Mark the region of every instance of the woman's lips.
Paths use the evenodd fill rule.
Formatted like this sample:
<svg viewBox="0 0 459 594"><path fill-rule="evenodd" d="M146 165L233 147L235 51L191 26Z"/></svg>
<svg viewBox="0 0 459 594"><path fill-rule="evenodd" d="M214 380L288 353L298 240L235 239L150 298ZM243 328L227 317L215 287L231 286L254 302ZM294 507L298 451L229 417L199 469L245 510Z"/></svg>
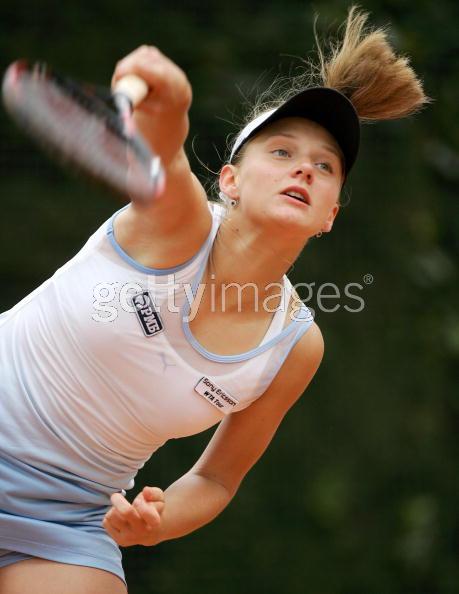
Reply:
<svg viewBox="0 0 459 594"><path fill-rule="evenodd" d="M285 189L282 192L283 195L290 195L290 197L306 204L310 206L310 198L308 193L306 189L300 186L290 186Z"/></svg>

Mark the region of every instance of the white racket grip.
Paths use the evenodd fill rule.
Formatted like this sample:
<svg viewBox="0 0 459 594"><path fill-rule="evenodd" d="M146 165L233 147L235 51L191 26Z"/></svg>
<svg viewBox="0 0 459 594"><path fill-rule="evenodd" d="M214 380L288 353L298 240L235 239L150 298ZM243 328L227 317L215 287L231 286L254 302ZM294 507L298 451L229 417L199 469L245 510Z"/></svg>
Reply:
<svg viewBox="0 0 459 594"><path fill-rule="evenodd" d="M126 96L131 102L133 107L136 107L147 95L149 91L149 88L146 82L141 78L134 74L130 74L123 77L116 82L113 89L114 93L121 93Z"/></svg>

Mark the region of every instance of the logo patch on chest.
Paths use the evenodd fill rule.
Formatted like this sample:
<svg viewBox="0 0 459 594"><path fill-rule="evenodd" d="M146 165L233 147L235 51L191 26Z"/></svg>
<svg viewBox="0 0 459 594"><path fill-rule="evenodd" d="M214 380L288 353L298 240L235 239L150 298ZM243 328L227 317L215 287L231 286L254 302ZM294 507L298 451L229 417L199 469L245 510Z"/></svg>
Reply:
<svg viewBox="0 0 459 594"><path fill-rule="evenodd" d="M227 392L220 388L212 381L206 377L202 377L201 379L195 387L195 391L207 400L211 404L221 411L223 414L230 414L239 403L234 397L230 396Z"/></svg>
<svg viewBox="0 0 459 594"><path fill-rule="evenodd" d="M155 308L154 302L148 291L145 290L139 293L138 293L132 297L132 303L135 308L135 312L145 335L148 337L155 335L163 330L163 325L160 317Z"/></svg>

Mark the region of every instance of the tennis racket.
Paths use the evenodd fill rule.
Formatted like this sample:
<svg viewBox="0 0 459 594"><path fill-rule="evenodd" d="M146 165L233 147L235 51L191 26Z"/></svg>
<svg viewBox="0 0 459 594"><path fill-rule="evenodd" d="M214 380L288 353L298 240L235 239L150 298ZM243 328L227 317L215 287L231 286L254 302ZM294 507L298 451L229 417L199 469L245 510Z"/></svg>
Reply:
<svg viewBox="0 0 459 594"><path fill-rule="evenodd" d="M143 100L149 91L147 84L139 77L131 74L119 80L113 92L108 89L80 82L57 73L43 63L28 64L24 61L16 61L9 66L4 76L2 90L4 104L8 112L22 129L34 139L55 159L62 164L72 166L82 173L103 183L118 193L147 203L160 193L164 187L164 173L159 156L154 154L137 130L132 115L133 108Z"/></svg>

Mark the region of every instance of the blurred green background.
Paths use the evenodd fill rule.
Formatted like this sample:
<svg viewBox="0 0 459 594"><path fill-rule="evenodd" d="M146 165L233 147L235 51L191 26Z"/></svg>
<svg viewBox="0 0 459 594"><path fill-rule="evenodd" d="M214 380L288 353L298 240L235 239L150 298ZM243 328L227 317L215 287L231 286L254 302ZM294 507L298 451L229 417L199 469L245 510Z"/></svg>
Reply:
<svg viewBox="0 0 459 594"><path fill-rule="evenodd" d="M458 280L459 220L459 4L452 0L371 0L359 5L372 13L372 25L391 25L391 38L397 50L409 56L434 103L415 118L364 127L360 159L349 181L347 206L341 212L332 233L310 243L290 274L292 282L358 284L366 306L359 314L345 310L356 303L342 298L340 309L332 313L317 311L317 319L325 338L327 354L309 390L287 416L267 453L245 480L233 502L215 522L188 537L152 548L132 547L124 550L125 567L131 594L251 593L320 594L454 594L459 592L459 532L457 458L459 451L459 285ZM283 0L159 2L143 0L119 1L17 0L0 8L0 67L20 57L43 60L80 79L108 85L115 62L141 43L155 44L185 70L194 87L189 152L196 173L205 181L213 177L199 161L216 172L229 134L234 133L256 88L264 88L277 73L286 73L313 49L313 13L319 14L319 33L334 33L347 14L348 2ZM105 192L59 170L0 111L0 238L1 312L39 285L82 246L85 240L120 204ZM131 498L145 484L166 487L196 460L212 432L167 443L138 476Z"/></svg>

